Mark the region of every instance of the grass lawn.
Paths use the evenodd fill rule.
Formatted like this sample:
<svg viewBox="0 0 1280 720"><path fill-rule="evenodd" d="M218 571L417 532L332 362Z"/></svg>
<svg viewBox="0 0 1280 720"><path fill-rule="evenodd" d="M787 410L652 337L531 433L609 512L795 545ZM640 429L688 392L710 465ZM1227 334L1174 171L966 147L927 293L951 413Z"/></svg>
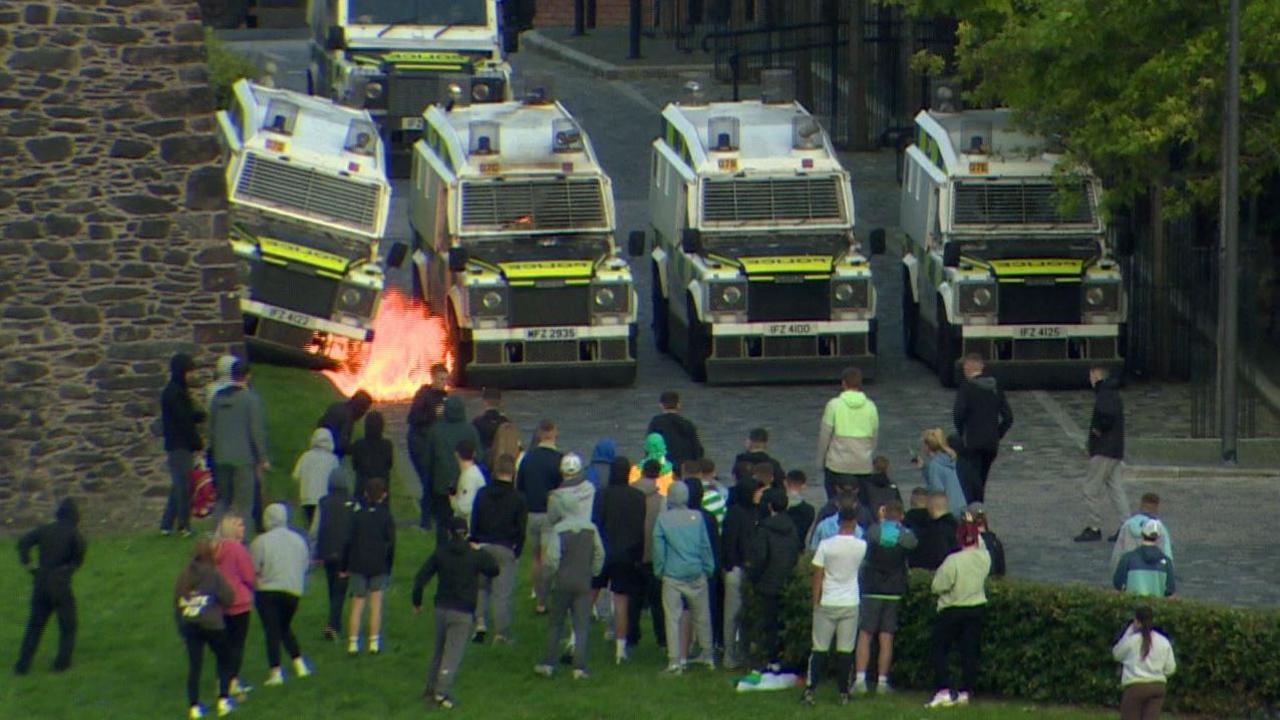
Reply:
<svg viewBox="0 0 1280 720"><path fill-rule="evenodd" d="M529 718L693 718L731 716L836 718L855 712L879 718L919 718L936 715L975 719L1020 717L1071 720L1113 717L1113 712L1041 707L982 698L970 708L928 712L923 709L924 693L903 692L890 698L857 700L849 709L836 708L834 684L821 688L819 708L809 711L798 706L799 691L738 694L732 690L732 673L694 671L680 678L661 675L665 658L652 643L650 631L628 664L617 668L597 626L592 639L592 679L575 683L565 672L548 681L531 673L545 643L545 621L533 615L527 581L519 586L514 646L470 646L455 689L458 717ZM51 622L30 676L18 679L6 674L0 686L0 718L185 718L185 651L176 633L171 606L172 586L187 557L192 541L149 534L91 538L86 567L75 577L81 627L72 671L63 676L50 672L57 626ZM433 632L429 609L434 586L429 587L424 615L414 617L410 605L411 578L431 549L431 539L415 529L401 531L392 587L387 591L383 655L348 658L342 645L320 639L326 605L323 572L312 573L295 625L304 651L317 673L311 679L289 680L283 688L258 688L234 716L276 718L319 712L333 718L420 717L426 708L420 698ZM254 381L269 406L272 455L276 465L267 482L273 497L294 497L289 475L294 457L305 446L313 423L334 396L321 376L259 365ZM10 599L0 607L0 646L15 654L25 621L30 581L10 551L0 576L0 595ZM261 627L256 617L252 621L243 675L247 682L258 687L267 672ZM412 518L417 512L402 485L393 502L397 517ZM215 685L211 655L207 657L204 702L212 706Z"/></svg>

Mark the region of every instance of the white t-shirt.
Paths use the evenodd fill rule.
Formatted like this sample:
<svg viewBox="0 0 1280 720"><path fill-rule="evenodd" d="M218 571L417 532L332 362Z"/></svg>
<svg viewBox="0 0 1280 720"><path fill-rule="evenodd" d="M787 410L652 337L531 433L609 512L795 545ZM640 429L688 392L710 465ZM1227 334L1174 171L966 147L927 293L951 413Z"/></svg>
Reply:
<svg viewBox="0 0 1280 720"><path fill-rule="evenodd" d="M860 566L866 554L867 545L865 541L853 535L836 535L822 541L818 546L812 562L813 566L823 568L824 574L822 589L821 605L829 607L854 607L859 605L860 591L858 576Z"/></svg>
<svg viewBox="0 0 1280 720"><path fill-rule="evenodd" d="M480 488L484 487L485 483L483 475L475 464L462 471L459 477L456 494L451 498L451 504L455 514L468 519L470 518L476 495Z"/></svg>

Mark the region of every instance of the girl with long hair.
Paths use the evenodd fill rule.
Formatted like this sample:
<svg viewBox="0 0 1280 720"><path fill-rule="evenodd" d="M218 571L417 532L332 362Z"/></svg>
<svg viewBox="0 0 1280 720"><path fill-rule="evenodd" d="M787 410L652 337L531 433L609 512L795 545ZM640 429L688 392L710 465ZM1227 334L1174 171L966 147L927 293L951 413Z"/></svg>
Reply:
<svg viewBox="0 0 1280 720"><path fill-rule="evenodd" d="M219 696L217 703L217 715L223 716L231 712L234 706L229 696L230 672L230 655L227 645L224 612L235 601L235 593L219 571L215 562L213 541L201 537L196 543L191 559L180 575L175 585L173 606L179 633L184 640L188 651L187 693L190 719L204 718L206 712L199 702L199 688L203 664L204 650L206 646L212 650L217 664Z"/></svg>
<svg viewBox="0 0 1280 720"><path fill-rule="evenodd" d="M1113 658L1122 665L1121 679L1122 695L1120 710L1121 720L1156 720L1160 716L1166 692L1167 677L1176 671L1176 662L1171 644L1167 637L1154 629L1152 607L1142 606L1135 610L1134 619L1127 627L1113 648Z"/></svg>
<svg viewBox="0 0 1280 720"><path fill-rule="evenodd" d="M234 600L224 611L227 645L229 656L230 693L242 702L252 688L240 681L240 674L251 616L256 578L252 558L243 543L246 531L244 519L236 514L227 512L217 525L214 554L217 567L234 592Z"/></svg>
<svg viewBox="0 0 1280 720"><path fill-rule="evenodd" d="M924 454L922 465L922 475L928 490L945 492L948 500L948 506L952 514L958 519L962 518L967 504L967 500L959 480L956 467L957 453L949 444L941 428L932 428L924 431L921 437Z"/></svg>

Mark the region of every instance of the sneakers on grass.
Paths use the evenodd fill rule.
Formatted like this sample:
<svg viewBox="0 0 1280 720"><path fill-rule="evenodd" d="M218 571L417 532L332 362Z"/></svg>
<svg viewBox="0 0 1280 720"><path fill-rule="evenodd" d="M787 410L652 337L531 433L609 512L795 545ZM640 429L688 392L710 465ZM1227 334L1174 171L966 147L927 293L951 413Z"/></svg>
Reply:
<svg viewBox="0 0 1280 720"><path fill-rule="evenodd" d="M534 666L533 672L538 676L549 678L553 676L554 672L554 666L547 664L539 664Z"/></svg>
<svg viewBox="0 0 1280 720"><path fill-rule="evenodd" d="M967 706L970 702L970 694L967 692L959 692L955 699L955 704L959 706Z"/></svg>
<svg viewBox="0 0 1280 720"><path fill-rule="evenodd" d="M373 636L369 638L368 649L368 653L376 655L381 653L381 647L380 636Z"/></svg>
<svg viewBox="0 0 1280 720"><path fill-rule="evenodd" d="M304 658L298 657L293 660L293 667L296 677L300 679L311 676L313 673Z"/></svg>
<svg viewBox="0 0 1280 720"><path fill-rule="evenodd" d="M852 689L852 693L856 695L866 695L869 691L865 678L859 677L855 682Z"/></svg>
<svg viewBox="0 0 1280 720"><path fill-rule="evenodd" d="M590 680L590 675L587 671L579 669L574 669L572 672L572 679L577 680Z"/></svg>
<svg viewBox="0 0 1280 720"><path fill-rule="evenodd" d="M190 706L188 716L189 720L202 720L207 715L205 710L199 703L194 705Z"/></svg>
<svg viewBox="0 0 1280 720"><path fill-rule="evenodd" d="M263 683L264 686L280 686L284 684L284 678L282 670L279 668L274 668L270 670L267 678Z"/></svg>
<svg viewBox="0 0 1280 720"><path fill-rule="evenodd" d="M220 698L217 703L217 717L225 717L231 714L235 709L235 704L230 698Z"/></svg>
<svg viewBox="0 0 1280 720"><path fill-rule="evenodd" d="M357 635L349 638L347 649L348 655L355 656L359 654L360 650L360 639Z"/></svg>
<svg viewBox="0 0 1280 720"><path fill-rule="evenodd" d="M806 688L803 692L801 700L801 704L807 706L814 706L816 703L815 691L811 688Z"/></svg>
<svg viewBox="0 0 1280 720"><path fill-rule="evenodd" d="M927 708L942 708L955 706L955 702L949 689L941 689L933 697L925 706Z"/></svg>

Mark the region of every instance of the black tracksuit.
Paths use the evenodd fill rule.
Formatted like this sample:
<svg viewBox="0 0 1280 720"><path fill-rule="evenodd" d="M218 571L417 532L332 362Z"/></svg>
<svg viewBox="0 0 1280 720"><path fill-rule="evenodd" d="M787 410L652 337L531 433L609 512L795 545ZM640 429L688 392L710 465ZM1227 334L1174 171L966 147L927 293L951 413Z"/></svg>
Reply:
<svg viewBox="0 0 1280 720"><path fill-rule="evenodd" d="M70 667L77 629L76 603L72 587L72 575L84 562L87 544L78 527L79 514L75 502L68 497L60 503L56 513L56 521L42 526L23 535L18 542L19 559L23 566L30 566L30 555L32 547L39 547L38 566L32 571L34 578L30 615L14 671L20 674L28 672L42 633L50 615L56 613L60 632L58 652L54 664L55 669L64 670Z"/></svg>
<svg viewBox="0 0 1280 720"><path fill-rule="evenodd" d="M1004 394L993 377L982 375L965 380L957 392L953 408L954 425L962 443L962 448L956 448L960 456L958 471L967 499L972 502L984 502L985 488L991 467L997 455L999 443L1014 423L1012 411Z"/></svg>
<svg viewBox="0 0 1280 720"><path fill-rule="evenodd" d="M1106 378L1095 385L1095 402L1091 420L1088 441L1088 452L1090 456L1101 456L1122 460L1124 456L1125 436L1123 405L1118 389L1118 379Z"/></svg>
<svg viewBox="0 0 1280 720"><path fill-rule="evenodd" d="M326 628L337 632L342 626L342 612L348 585L348 578L341 576L343 559L352 529L355 503L347 489L341 485L331 485L329 493L319 501L319 522L317 536L317 555L324 562L329 600L329 612Z"/></svg>
<svg viewBox="0 0 1280 720"><path fill-rule="evenodd" d="M503 546L511 549L516 557L520 557L525 539L528 513L524 496L516 490L511 482L495 480L477 491L471 514L471 540L477 543Z"/></svg>
<svg viewBox="0 0 1280 720"><path fill-rule="evenodd" d="M466 613L474 613L476 609L480 574L492 578L498 576L499 568L496 562L488 552L472 548L466 539L452 539L436 550L416 574L412 594L413 607L421 607L425 585L435 576L440 576L434 601L434 607Z"/></svg>
<svg viewBox="0 0 1280 720"><path fill-rule="evenodd" d="M704 450L696 425L682 415L674 412L665 412L652 417L645 434L657 433L662 436L667 446L667 456L673 466L674 473L678 476L685 461L704 458Z"/></svg>

